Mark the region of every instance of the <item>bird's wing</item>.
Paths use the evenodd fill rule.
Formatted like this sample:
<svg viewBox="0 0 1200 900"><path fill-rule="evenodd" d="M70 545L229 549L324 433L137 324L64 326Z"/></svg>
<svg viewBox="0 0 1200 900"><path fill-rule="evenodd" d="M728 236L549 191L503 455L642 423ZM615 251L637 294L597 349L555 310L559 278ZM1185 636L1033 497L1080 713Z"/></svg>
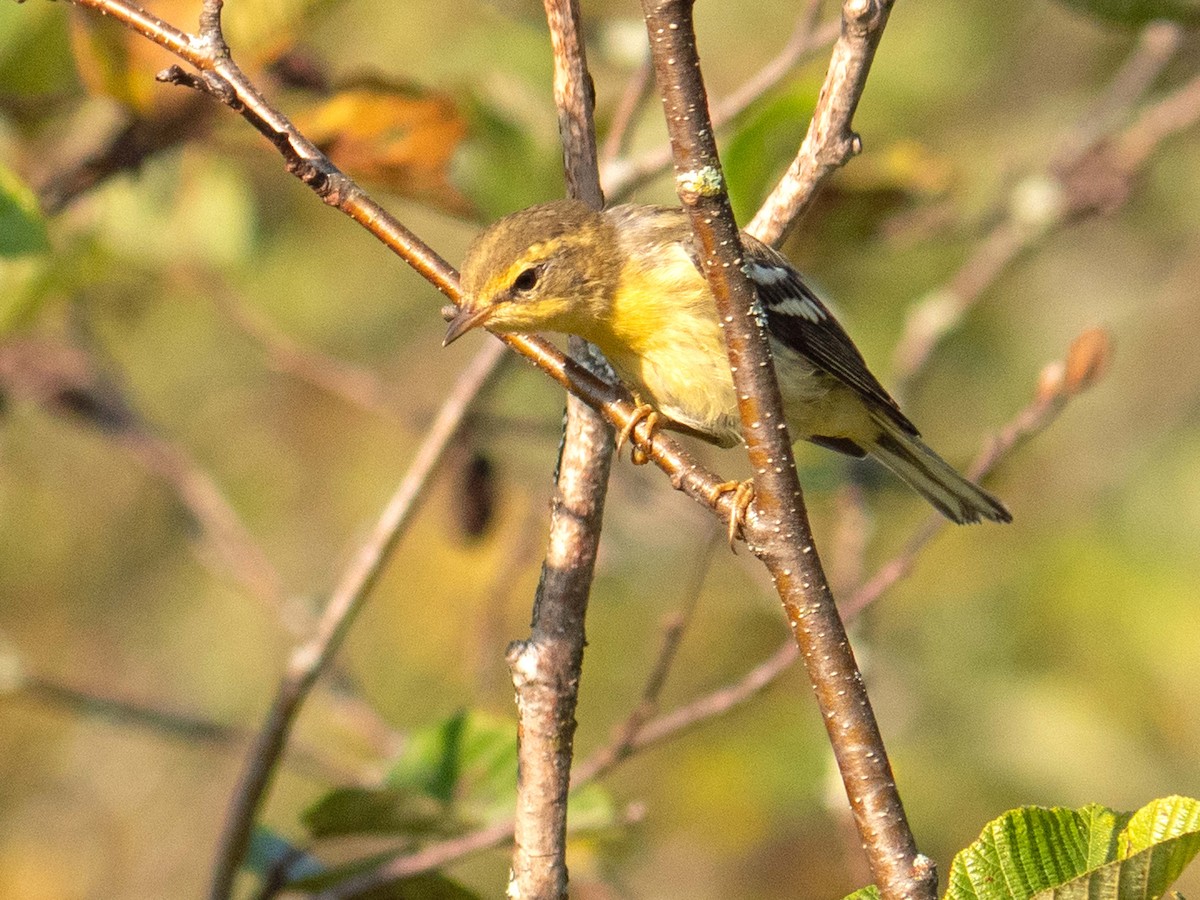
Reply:
<svg viewBox="0 0 1200 900"><path fill-rule="evenodd" d="M745 255L744 271L754 284L763 307L769 333L774 339L845 383L884 412L906 432L917 436L918 431L867 367L865 360L836 318L804 282L798 272L782 254L744 233L742 239Z"/></svg>

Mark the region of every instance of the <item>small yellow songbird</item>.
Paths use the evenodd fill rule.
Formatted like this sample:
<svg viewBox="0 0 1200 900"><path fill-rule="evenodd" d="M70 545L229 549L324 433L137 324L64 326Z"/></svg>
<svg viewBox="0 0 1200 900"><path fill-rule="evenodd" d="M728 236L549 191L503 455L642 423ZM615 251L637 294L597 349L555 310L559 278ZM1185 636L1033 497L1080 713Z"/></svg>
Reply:
<svg viewBox="0 0 1200 900"><path fill-rule="evenodd" d="M742 440L737 403L714 300L702 272L690 224L682 209L643 205L620 205L598 212L579 201L563 200L534 206L503 218L482 232L469 248L460 273L464 299L446 334L446 345L477 325L501 333L552 331L578 335L597 345L640 399L650 402L669 427L729 448ZM998 500L962 476L921 441L918 431L869 370L849 336L783 255L744 233L744 272L755 285L768 332L791 435L857 457L872 454L954 522L1011 521L1011 515Z"/></svg>

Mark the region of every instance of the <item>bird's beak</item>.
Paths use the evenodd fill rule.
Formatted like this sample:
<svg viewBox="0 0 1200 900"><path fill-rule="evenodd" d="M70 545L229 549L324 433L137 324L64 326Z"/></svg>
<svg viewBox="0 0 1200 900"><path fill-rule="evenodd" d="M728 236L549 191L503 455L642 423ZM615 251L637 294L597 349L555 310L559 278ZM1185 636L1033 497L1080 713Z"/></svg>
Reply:
<svg viewBox="0 0 1200 900"><path fill-rule="evenodd" d="M486 306L474 309L464 304L451 321L443 341L443 347L447 346L467 332L481 325L489 318L493 311L492 307Z"/></svg>

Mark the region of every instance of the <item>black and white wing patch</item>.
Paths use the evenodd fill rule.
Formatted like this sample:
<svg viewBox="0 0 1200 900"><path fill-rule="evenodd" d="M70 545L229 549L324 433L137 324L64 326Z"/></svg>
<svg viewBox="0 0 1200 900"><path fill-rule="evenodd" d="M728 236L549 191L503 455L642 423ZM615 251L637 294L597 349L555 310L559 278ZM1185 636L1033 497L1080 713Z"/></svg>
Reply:
<svg viewBox="0 0 1200 900"><path fill-rule="evenodd" d="M862 356L838 321L808 287L786 257L750 236L743 234L742 241L745 252L744 271L755 284L764 309L768 330L773 338L854 389L883 410L904 431L917 436L917 429L903 414L896 403L869 370Z"/></svg>

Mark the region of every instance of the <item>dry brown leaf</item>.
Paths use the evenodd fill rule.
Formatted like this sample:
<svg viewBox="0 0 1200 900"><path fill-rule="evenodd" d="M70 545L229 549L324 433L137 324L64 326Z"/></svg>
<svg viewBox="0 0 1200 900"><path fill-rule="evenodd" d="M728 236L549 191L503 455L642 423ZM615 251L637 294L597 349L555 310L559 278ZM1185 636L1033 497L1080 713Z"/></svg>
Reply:
<svg viewBox="0 0 1200 900"><path fill-rule="evenodd" d="M372 83L344 87L322 102L293 116L294 123L341 167L354 177L370 181L403 195L425 200L456 213L468 213L470 205L448 180L448 166L453 155L468 129L454 102L447 95L406 86Z"/></svg>

